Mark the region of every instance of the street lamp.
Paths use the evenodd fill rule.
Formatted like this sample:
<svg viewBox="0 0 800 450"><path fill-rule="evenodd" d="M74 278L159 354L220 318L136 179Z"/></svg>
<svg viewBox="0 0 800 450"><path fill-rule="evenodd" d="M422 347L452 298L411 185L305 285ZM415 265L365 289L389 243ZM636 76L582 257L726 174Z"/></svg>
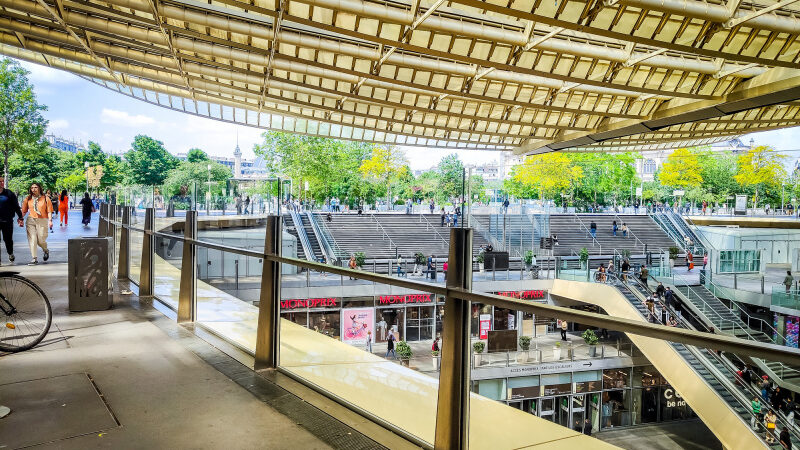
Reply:
<svg viewBox="0 0 800 450"><path fill-rule="evenodd" d="M86 175L86 181L87 191L88 193L90 189L89 182L89 170L90 164L87 160L84 164Z"/></svg>
<svg viewBox="0 0 800 450"><path fill-rule="evenodd" d="M207 164L208 175L208 179L207 186L208 186L206 194L206 203L207 215L210 215L210 211L211 191L211 164Z"/></svg>

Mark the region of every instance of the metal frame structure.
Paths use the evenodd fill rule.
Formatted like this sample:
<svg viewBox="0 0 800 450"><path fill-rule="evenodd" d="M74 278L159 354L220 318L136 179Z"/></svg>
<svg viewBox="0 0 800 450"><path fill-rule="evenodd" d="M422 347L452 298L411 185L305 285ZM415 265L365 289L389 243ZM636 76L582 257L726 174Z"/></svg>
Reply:
<svg viewBox="0 0 800 450"><path fill-rule="evenodd" d="M447 345L442 348L442 365L437 403L437 418L434 449L468 449L470 357L470 301L569 321L600 328L723 351L793 364L800 364L800 350L769 343L741 339L731 336L671 327L630 319L471 291L472 245L472 229L451 229L450 275L445 286L345 268L282 256L280 250L281 216L272 216L268 218L265 236L265 250L261 252L214 243L155 230L146 213L145 228L134 228L123 221L114 224L143 235L142 280L145 280L145 260L152 262L154 247L146 243L160 237L182 241L184 246L182 269L192 264L191 255L186 249L201 247L239 255L260 258L264 261L256 340L255 369L273 369L304 383L308 382L281 368L279 356L280 264L287 264L322 272L326 272L358 279L446 296L445 312L443 328ZM357 411L417 444L426 447L430 445L362 411ZM190 214L184 229L194 229ZM143 281L138 289L142 296L147 286ZM180 301L184 305L188 300L182 294ZM181 270L182 278L190 272ZM215 216L214 220L225 220ZM179 310L185 307L179 304Z"/></svg>
<svg viewBox="0 0 800 450"><path fill-rule="evenodd" d="M178 111L256 127L337 138L413 146L507 150L528 154L555 150L612 151L644 150L711 143L745 133L800 125L800 8L795 0L769 1L767 5L743 0L517 0L511 3L480 0L272 0L207 0L0 0L0 54L69 71L126 95Z"/></svg>

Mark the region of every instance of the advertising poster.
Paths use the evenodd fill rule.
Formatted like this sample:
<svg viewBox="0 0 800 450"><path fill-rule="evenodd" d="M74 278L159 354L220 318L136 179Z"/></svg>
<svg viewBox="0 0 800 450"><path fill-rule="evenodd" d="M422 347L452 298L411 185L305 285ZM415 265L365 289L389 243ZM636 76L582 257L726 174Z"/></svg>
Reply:
<svg viewBox="0 0 800 450"><path fill-rule="evenodd" d="M488 338L488 333L491 329L492 316L488 314L481 314L479 320L479 339L483 340Z"/></svg>
<svg viewBox="0 0 800 450"><path fill-rule="evenodd" d="M342 341L351 345L365 345L368 337L368 332L371 332L373 337L373 343L375 342L374 333L374 310L370 308L355 308L351 309L343 309L341 313L341 337Z"/></svg>
<svg viewBox="0 0 800 450"><path fill-rule="evenodd" d="M747 195L736 195L735 200L734 214L746 214L747 206Z"/></svg>

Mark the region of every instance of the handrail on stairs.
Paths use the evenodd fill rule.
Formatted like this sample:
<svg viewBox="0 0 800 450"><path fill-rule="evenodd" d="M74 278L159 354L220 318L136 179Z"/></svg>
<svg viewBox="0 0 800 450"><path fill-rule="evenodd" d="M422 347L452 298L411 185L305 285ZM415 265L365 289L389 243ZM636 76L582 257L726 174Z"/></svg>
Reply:
<svg viewBox="0 0 800 450"><path fill-rule="evenodd" d="M601 245L594 236L592 236L590 231L588 227L586 227L582 220L580 218L577 213L573 213L573 221L577 221L579 224L579 226L586 230L587 233L591 238L593 242L593 247L595 243L599 247L599 251L602 255L602 247Z"/></svg>

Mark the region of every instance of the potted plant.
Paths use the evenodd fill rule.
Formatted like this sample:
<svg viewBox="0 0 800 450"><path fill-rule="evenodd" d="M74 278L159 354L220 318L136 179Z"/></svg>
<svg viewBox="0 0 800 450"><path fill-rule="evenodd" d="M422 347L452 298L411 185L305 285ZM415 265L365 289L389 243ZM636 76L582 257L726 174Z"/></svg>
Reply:
<svg viewBox="0 0 800 450"><path fill-rule="evenodd" d="M365 253L363 252L357 252L353 255L355 256L356 264L359 269L362 269L365 263L366 257Z"/></svg>
<svg viewBox="0 0 800 450"><path fill-rule="evenodd" d="M579 254L579 258L581 266L581 269L586 269L587 265L588 265L589 255L588 251L586 247L583 247L580 252Z"/></svg>
<svg viewBox="0 0 800 450"><path fill-rule="evenodd" d="M407 342L403 340L398 342L395 347L396 352L401 361L401 364L404 366L409 367L409 362L413 354L411 347L409 346Z"/></svg>
<svg viewBox="0 0 800 450"><path fill-rule="evenodd" d="M524 256L524 263L526 267L527 271L531 269L533 263L533 259L534 255L532 250L527 250Z"/></svg>
<svg viewBox="0 0 800 450"><path fill-rule="evenodd" d="M558 340L555 344L553 351L555 361L556 360L557 361L561 359L561 350L562 342Z"/></svg>
<svg viewBox="0 0 800 450"><path fill-rule="evenodd" d="M485 258L483 250L477 255L476 259L478 263L479 267L479 270L482 274L484 271L484 262Z"/></svg>
<svg viewBox="0 0 800 450"><path fill-rule="evenodd" d="M519 336L519 345L522 351L517 354L517 361L524 363L528 361L529 357L529 352L531 340L531 336Z"/></svg>
<svg viewBox="0 0 800 450"><path fill-rule="evenodd" d="M484 351L485 347L485 343L479 340L473 343L473 347L475 362L474 366L480 366L481 362L481 353Z"/></svg>
<svg viewBox="0 0 800 450"><path fill-rule="evenodd" d="M587 329L582 333L582 337L587 345L589 346L589 357L596 357L596 347L599 340L595 332L591 329Z"/></svg>
<svg viewBox="0 0 800 450"><path fill-rule="evenodd" d="M438 371L440 367L439 352L440 354L440 352L436 350L432 350L431 353L434 370Z"/></svg>
<svg viewBox="0 0 800 450"><path fill-rule="evenodd" d="M669 262L670 268L673 268L675 264L675 261L679 252L679 248L675 246L672 246L668 248L669 254Z"/></svg>

